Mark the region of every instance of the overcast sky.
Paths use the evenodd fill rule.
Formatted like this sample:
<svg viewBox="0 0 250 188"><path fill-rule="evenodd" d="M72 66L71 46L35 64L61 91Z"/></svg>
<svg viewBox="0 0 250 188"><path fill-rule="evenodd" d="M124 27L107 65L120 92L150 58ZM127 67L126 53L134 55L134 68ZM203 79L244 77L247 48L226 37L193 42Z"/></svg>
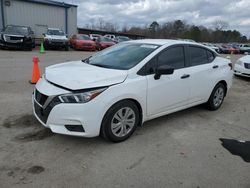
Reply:
<svg viewBox="0 0 250 188"><path fill-rule="evenodd" d="M98 21L99 17L108 22L115 23L121 25L135 26L149 24L153 21L156 21L162 23L179 19L184 20L190 24L203 25L211 28L216 20L222 20L229 23L229 29L236 29L248 37L250 37L250 0L64 0L66 2L78 5L78 26L84 26L94 20ZM57 0L62 2L63 0Z"/></svg>

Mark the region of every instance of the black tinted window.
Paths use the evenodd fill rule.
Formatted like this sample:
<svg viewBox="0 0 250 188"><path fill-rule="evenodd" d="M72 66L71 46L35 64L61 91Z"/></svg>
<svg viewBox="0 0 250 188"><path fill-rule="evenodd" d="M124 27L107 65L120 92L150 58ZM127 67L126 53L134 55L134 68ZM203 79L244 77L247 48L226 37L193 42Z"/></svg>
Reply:
<svg viewBox="0 0 250 188"><path fill-rule="evenodd" d="M207 52L207 50L202 48L196 47L189 47L190 57L191 65L193 66L200 65L208 63Z"/></svg>
<svg viewBox="0 0 250 188"><path fill-rule="evenodd" d="M158 57L158 66L165 65L169 65L176 69L179 69L184 67L185 65L184 48L182 47L174 47L169 49L168 49L161 53Z"/></svg>

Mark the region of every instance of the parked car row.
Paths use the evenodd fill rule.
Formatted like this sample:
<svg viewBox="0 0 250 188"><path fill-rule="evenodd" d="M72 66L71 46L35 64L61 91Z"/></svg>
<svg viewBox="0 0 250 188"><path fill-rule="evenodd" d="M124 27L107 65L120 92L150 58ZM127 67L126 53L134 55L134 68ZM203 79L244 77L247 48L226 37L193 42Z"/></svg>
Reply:
<svg viewBox="0 0 250 188"><path fill-rule="evenodd" d="M83 35L85 34L75 34L68 38L67 34L63 30L56 28L48 28L46 32L43 35L43 42L45 50L52 49L63 49L68 52L70 46L71 47L76 50L91 50L89 51L101 50L111 46L117 43L127 41L131 39L125 36L105 35L104 36L97 34ZM32 50L35 46L35 37L34 33L31 28L32 27L13 25L8 25L1 31L0 36L0 48L15 48L28 50Z"/></svg>
<svg viewBox="0 0 250 188"><path fill-rule="evenodd" d="M250 53L250 44L234 44L236 43L230 44L219 44L205 43L201 43L204 45L209 47L214 50L218 53L229 54L243 54Z"/></svg>

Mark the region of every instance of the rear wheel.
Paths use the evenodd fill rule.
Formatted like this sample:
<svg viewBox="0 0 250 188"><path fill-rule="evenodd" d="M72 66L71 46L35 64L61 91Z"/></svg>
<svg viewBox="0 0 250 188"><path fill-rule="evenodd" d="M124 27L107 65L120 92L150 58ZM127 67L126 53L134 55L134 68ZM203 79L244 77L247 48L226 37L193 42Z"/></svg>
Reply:
<svg viewBox="0 0 250 188"><path fill-rule="evenodd" d="M207 107L211 110L215 110L219 109L222 104L223 103L226 92L226 86L224 84L220 83L218 84L217 84L213 90L207 103Z"/></svg>
<svg viewBox="0 0 250 188"><path fill-rule="evenodd" d="M110 108L107 112L103 120L101 130L101 134L104 138L109 140L113 142L121 142L129 138L133 133L136 129L139 123L139 111L135 103L131 101L127 100L124 100L117 103Z"/></svg>

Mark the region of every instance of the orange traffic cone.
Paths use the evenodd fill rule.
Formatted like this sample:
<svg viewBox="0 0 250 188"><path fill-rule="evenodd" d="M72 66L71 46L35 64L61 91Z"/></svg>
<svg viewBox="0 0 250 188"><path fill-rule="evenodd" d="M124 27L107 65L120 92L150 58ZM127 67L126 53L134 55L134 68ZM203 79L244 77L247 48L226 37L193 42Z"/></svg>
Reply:
<svg viewBox="0 0 250 188"><path fill-rule="evenodd" d="M39 62L39 58L36 56L34 56L33 59L33 64L32 77L30 81L31 84L36 84L37 82L40 78L40 72L38 62Z"/></svg>

